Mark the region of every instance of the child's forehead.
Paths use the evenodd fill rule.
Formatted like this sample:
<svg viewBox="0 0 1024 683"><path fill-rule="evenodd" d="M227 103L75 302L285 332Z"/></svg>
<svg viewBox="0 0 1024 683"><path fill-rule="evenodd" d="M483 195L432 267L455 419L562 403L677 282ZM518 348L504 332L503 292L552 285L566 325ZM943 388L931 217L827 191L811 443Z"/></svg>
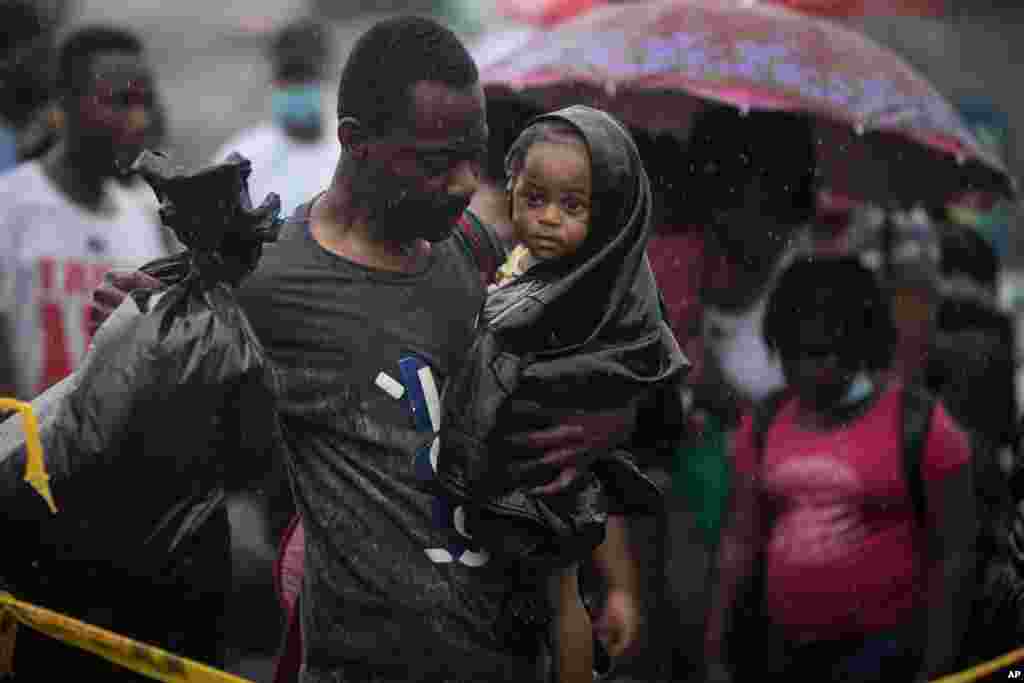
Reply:
<svg viewBox="0 0 1024 683"><path fill-rule="evenodd" d="M584 188L590 187L592 172L588 150L582 143L573 145L561 142L539 142L528 148L523 166L523 175L528 182L539 185L563 185L567 183Z"/></svg>
<svg viewBox="0 0 1024 683"><path fill-rule="evenodd" d="M574 126L567 122L547 120L539 122L531 126L534 137L534 143L543 142L559 142L580 144L585 146L586 142L581 132Z"/></svg>
<svg viewBox="0 0 1024 683"><path fill-rule="evenodd" d="M589 170L591 160L589 148L584 140L576 131L557 129L549 131L542 131L525 149L524 165L528 167L537 167L552 162L563 164L568 163L585 167Z"/></svg>
<svg viewBox="0 0 1024 683"><path fill-rule="evenodd" d="M531 157L537 158L542 156L547 157L557 157L589 160L589 150L583 141L577 138L566 137L558 138L551 137L534 141L526 150L527 160Z"/></svg>

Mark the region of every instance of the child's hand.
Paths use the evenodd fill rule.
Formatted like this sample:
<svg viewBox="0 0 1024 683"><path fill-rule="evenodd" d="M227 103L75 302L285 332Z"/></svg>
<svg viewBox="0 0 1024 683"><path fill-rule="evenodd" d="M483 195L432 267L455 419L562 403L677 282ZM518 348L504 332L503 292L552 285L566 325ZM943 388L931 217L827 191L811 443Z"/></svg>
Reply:
<svg viewBox="0 0 1024 683"><path fill-rule="evenodd" d="M619 589L611 589L606 598L603 610L595 624L595 629L599 638L605 646L612 658L618 658L630 649L636 641L639 632L640 622L640 612L636 596L630 591Z"/></svg>

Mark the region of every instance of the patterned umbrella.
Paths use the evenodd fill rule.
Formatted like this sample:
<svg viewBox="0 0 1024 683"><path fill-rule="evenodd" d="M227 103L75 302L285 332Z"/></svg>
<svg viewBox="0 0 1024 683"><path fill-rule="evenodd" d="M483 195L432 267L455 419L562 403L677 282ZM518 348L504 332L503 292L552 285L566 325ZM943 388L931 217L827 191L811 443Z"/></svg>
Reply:
<svg viewBox="0 0 1024 683"><path fill-rule="evenodd" d="M770 3L784 6L806 14L839 18L859 17L872 15L941 17L947 14L949 0L747 0L747 4ZM497 0L496 7L502 15L531 24L548 27L603 4L611 4L610 0Z"/></svg>
<svg viewBox="0 0 1024 683"><path fill-rule="evenodd" d="M603 4L602 0L499 0L496 4L499 11L504 16L534 25L549 27Z"/></svg>
<svg viewBox="0 0 1024 683"><path fill-rule="evenodd" d="M904 16L920 16L939 17L944 16L947 10L947 0L751 0L750 5L759 2L770 2L788 7L797 11L809 14L842 18L856 17L869 15Z"/></svg>
<svg viewBox="0 0 1024 683"><path fill-rule="evenodd" d="M1012 196L1016 188L1000 159L977 142L951 104L925 79L897 55L858 32L829 20L807 16L773 4L753 4L748 0L655 0L602 6L547 31L519 32L514 39L493 38L479 45L476 54L484 83L490 92L513 91L547 109L581 101L614 112L632 126L652 131L673 131L685 135L691 115L710 102L734 105L742 110L770 109L806 112L818 122L820 162L830 189L868 200L942 203L967 189Z"/></svg>

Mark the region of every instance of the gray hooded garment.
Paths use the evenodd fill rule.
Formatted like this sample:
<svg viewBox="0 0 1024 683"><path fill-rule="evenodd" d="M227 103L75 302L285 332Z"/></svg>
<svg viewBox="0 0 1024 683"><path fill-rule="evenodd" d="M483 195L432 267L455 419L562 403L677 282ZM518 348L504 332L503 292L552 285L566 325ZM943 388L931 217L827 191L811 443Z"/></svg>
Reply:
<svg viewBox="0 0 1024 683"><path fill-rule="evenodd" d="M593 467L565 492L549 496L529 494L528 489L552 477L552 471L524 471L523 462L539 455L504 441L501 436L547 426L562 415L620 409L634 401L649 401L654 391L672 390L689 366L662 314L660 296L646 254L652 207L650 184L631 135L612 116L585 106L574 106L532 120L568 123L579 132L591 153L592 205L590 232L578 253L568 259L539 263L489 296L480 315L476 338L463 369L447 383L442 399L444 418L437 475L446 495L467 503L466 530L488 551L534 566L558 566L585 558L603 539L608 503L625 512L649 511L660 502L657 487L641 473L626 449L595 453ZM621 439L628 449L629 433Z"/></svg>

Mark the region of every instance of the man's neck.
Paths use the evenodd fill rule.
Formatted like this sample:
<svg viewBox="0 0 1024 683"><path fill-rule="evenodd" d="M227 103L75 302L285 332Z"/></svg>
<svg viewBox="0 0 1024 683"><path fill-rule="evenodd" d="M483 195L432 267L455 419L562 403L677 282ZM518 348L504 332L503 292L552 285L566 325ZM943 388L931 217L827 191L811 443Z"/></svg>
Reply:
<svg viewBox="0 0 1024 683"><path fill-rule="evenodd" d="M414 273L422 269L430 252L430 244L422 240L403 242L386 241L374 238L374 229L366 216L354 210L346 190L336 182L313 203L310 215L311 235L324 249L344 258L367 267L391 272Z"/></svg>
<svg viewBox="0 0 1024 683"><path fill-rule="evenodd" d="M95 160L95 156L88 154L82 149L70 144L66 140L61 142L43 159L43 167L47 175L70 201L94 212L102 210L107 199L105 184L111 177L110 170L111 164L98 164Z"/></svg>

